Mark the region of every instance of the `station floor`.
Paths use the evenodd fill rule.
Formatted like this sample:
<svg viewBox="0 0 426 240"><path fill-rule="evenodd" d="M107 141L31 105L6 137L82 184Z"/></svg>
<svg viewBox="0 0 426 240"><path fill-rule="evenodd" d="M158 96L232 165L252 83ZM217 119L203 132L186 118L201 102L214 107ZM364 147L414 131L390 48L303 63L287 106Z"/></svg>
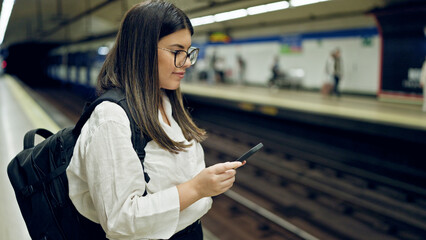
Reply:
<svg viewBox="0 0 426 240"><path fill-rule="evenodd" d="M238 102L240 107L250 111L250 104L260 105L270 107L264 109L267 114L274 115L273 108L284 108L324 115L333 116L381 124L392 125L422 131L426 131L426 113L421 111L421 105L391 103L387 102L381 102L371 97L365 97L343 96L339 98L333 97L323 97L319 93L298 91L280 90L254 87L238 86L203 85L190 83L182 83L182 91L186 94L207 98ZM25 240L30 238L23 220L6 172L7 166L10 161L22 148L23 137L27 131L36 128L46 128L54 132L58 131L60 127L27 92L21 83L12 77L4 74L0 79L0 191L0 240ZM211 240L216 238L210 233L205 230L205 239Z"/></svg>

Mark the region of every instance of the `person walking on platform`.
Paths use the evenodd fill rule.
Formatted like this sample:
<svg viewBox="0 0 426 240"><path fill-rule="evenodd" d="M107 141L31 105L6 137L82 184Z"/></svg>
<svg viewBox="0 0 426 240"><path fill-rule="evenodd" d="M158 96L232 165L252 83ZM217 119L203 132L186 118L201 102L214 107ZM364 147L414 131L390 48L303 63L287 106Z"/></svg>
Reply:
<svg viewBox="0 0 426 240"><path fill-rule="evenodd" d="M425 112L426 112L426 56L421 70L420 80L420 84L423 89L423 104L422 111Z"/></svg>
<svg viewBox="0 0 426 240"><path fill-rule="evenodd" d="M342 78L343 74L343 66L342 62L340 49L336 48L336 49L332 51L330 56L327 60L326 65L326 73L333 82L334 84L332 93L339 97L340 97L339 84Z"/></svg>
<svg viewBox="0 0 426 240"><path fill-rule="evenodd" d="M200 219L211 207L212 197L227 191L235 180L236 168L243 166L242 162L231 162L221 163L205 168L203 149L200 144L205 138L205 131L196 126L183 106L180 85L186 70L197 61L198 49L191 46L191 39L193 28L190 21L184 12L169 2L158 0L143 2L132 7L124 16L113 47L106 58L99 75L97 89L99 94L111 89L121 90L125 95L130 111L131 118L127 117L126 113L117 103L103 102L99 104L83 127L74 149L73 157L67 171L69 183L69 195L78 212L92 222L99 223L104 232L102 238L117 239L203 239ZM147 142L143 165L132 145L131 119L135 122Z"/></svg>

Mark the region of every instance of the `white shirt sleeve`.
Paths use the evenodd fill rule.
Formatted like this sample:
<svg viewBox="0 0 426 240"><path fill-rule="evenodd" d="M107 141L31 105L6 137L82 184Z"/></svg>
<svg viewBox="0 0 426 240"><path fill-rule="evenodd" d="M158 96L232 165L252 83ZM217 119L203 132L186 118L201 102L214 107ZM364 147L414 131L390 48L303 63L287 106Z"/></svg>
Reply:
<svg viewBox="0 0 426 240"><path fill-rule="evenodd" d="M91 117L83 128L74 150L74 156L67 170L67 175L70 182L70 197L74 204L81 214L93 221L100 222L109 239L166 239L171 237L174 233L178 224L180 211L178 191L176 187L171 187L143 197L146 185L140 161L132 146L131 139L130 123L123 109L114 103L105 102L98 105Z"/></svg>

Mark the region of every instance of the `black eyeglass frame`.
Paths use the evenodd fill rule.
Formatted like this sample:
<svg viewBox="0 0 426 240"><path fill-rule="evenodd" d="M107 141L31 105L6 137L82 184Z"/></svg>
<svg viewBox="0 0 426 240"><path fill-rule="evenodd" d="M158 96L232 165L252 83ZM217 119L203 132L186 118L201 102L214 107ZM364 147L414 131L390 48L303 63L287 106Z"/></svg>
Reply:
<svg viewBox="0 0 426 240"><path fill-rule="evenodd" d="M199 50L200 49L195 47L191 47L187 50L189 51L181 50L173 50L165 48L158 47L158 49L169 51L169 52L174 53L174 64L176 68L180 68L184 66L188 58L195 50L196 52L196 56L194 62L191 62L191 66L192 64L193 66L196 62L198 57ZM177 57L177 55L181 52L187 53L184 60L180 66L178 66L176 61ZM190 60L191 61L191 57Z"/></svg>

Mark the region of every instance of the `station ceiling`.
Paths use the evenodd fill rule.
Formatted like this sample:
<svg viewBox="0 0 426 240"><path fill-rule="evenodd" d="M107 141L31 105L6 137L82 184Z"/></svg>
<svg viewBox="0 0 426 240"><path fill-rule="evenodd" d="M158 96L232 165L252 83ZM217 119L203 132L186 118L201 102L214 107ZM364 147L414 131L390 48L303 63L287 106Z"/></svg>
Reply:
<svg viewBox="0 0 426 240"><path fill-rule="evenodd" d="M32 41L41 42L78 42L87 40L113 36L117 31L121 18L128 9L141 0L16 0L2 47L16 43ZM232 35L233 32L244 30L248 31L255 35L257 30L265 26L278 25L283 26L298 23L304 23L308 24L311 22L348 16L362 15L376 8L381 8L395 3L411 1L412 0L331 0L314 4L250 16L242 18L195 27L196 34L205 35L219 31ZM186 12L190 18L194 18L213 14L275 2L279 0L169 0Z"/></svg>

